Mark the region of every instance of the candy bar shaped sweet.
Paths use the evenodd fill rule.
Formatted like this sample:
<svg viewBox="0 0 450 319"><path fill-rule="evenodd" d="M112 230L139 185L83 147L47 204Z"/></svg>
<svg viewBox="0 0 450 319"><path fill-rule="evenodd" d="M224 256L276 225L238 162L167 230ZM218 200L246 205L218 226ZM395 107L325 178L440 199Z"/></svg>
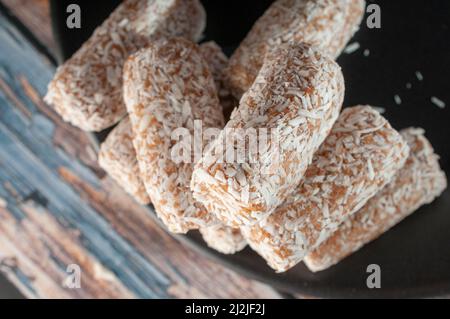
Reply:
<svg viewBox="0 0 450 319"><path fill-rule="evenodd" d="M130 120L127 116L113 129L101 146L99 154L99 164L120 186L137 200L140 204L149 204L150 200L145 190L140 174L135 150L132 142L133 138L132 130ZM220 88L223 84L223 74L222 72L227 60L220 47L214 42L208 42L200 45L200 49L203 57L209 65L217 87ZM221 102L229 98L229 94L224 93L227 89L218 89L219 95L222 90L222 96ZM211 229L208 236L212 236L213 232Z"/></svg>
<svg viewBox="0 0 450 319"><path fill-rule="evenodd" d="M436 198L447 188L447 182L445 174L440 168L438 158L429 142L426 138L422 129L411 128L401 131L401 135L408 142L411 152L405 165L396 175L395 179L374 197L361 209L341 224L334 234L306 257L304 261L312 271L322 271L334 265L361 248L366 244L374 240L407 217L423 205L431 203Z"/></svg>
<svg viewBox="0 0 450 319"><path fill-rule="evenodd" d="M340 112L345 89L343 76L340 68L335 62L307 44L290 44L278 47L267 58L254 84L242 98L238 109L234 111L229 122L196 166L193 175L191 185L195 198L220 219L224 224L234 228L244 225L252 225L270 215L290 194L300 182L315 152L328 135ZM236 144L242 145L246 143L247 136L257 132L258 151L237 149L236 153L245 153L245 161L236 160L238 155L230 160L224 153L232 153ZM269 138L263 139L258 137L270 134Z"/></svg>
<svg viewBox="0 0 450 319"><path fill-rule="evenodd" d="M126 0L118 7L102 25L98 27L90 38L68 61L58 68L56 73L49 85L45 101L52 106L62 116L64 120L86 131L100 131L113 125L126 115L126 109L123 102L122 85L122 73L123 65L128 56L160 37L173 36L181 36L195 41L199 39L205 26L206 16L203 8L198 0Z"/></svg>
<svg viewBox="0 0 450 319"><path fill-rule="evenodd" d="M245 248L247 244L239 229L229 227L219 224L220 225L213 226L206 228L201 228L200 232L203 238L209 247L214 249L224 254L233 254L240 251Z"/></svg>
<svg viewBox="0 0 450 319"><path fill-rule="evenodd" d="M228 64L228 58L217 43L213 41L201 43L200 48L202 55L210 67L212 73L214 78L219 99L223 109L224 115L229 114L237 103L226 84L224 72L225 68ZM199 230L204 240L210 248L214 249L224 254L233 254L238 252L245 248L246 242L239 229L229 227L220 223L220 224L213 226L198 229Z"/></svg>
<svg viewBox="0 0 450 319"><path fill-rule="evenodd" d="M135 150L133 144L133 133L128 115L113 129L106 139L101 145L98 157L99 164L122 188L136 199L139 203L144 205L151 203L141 178Z"/></svg>
<svg viewBox="0 0 450 319"><path fill-rule="evenodd" d="M296 265L310 252L316 248L332 234L342 222L360 209L372 197L386 185L403 166L409 154L409 148L404 140L377 111L367 105L344 109L331 133L315 155L312 163L309 167L301 184L289 198L271 216L252 227L242 227L242 232L251 247L263 257L273 269L280 273Z"/></svg>
<svg viewBox="0 0 450 319"><path fill-rule="evenodd" d="M266 54L273 48L287 42L306 42L315 46L320 50L334 58L338 57L349 40L358 29L365 11L365 0L276 0L258 20L232 56L226 72L229 84L236 98L240 98L243 93L252 85L263 63Z"/></svg>
<svg viewBox="0 0 450 319"><path fill-rule="evenodd" d="M194 121L200 120L203 130L210 128L222 128L224 124L222 109L219 103L213 78L208 66L203 58L197 45L180 37L157 42L131 56L125 64L124 73L124 98L132 124L134 137L133 141L143 182L158 215L171 232L184 233L191 229L215 225L218 221L193 199L189 186L195 157L190 156L195 147L191 148L188 158L176 158L177 152L173 152L178 142L173 140L173 134L178 130L186 130L194 140Z"/></svg>

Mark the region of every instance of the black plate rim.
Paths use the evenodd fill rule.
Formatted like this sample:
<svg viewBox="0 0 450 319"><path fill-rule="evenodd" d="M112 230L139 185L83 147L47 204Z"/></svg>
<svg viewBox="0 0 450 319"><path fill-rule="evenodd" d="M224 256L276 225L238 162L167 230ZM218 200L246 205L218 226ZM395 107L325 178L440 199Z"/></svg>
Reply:
<svg viewBox="0 0 450 319"><path fill-rule="evenodd" d="M377 289L373 290L338 286L334 287L322 287L308 286L308 280L298 281L289 283L274 272L272 276L259 271L258 268L253 269L247 264L236 263L233 259L226 255L223 255L208 247L199 237L198 232L191 232L186 235L173 234L166 232L172 237L187 247L220 264L232 270L249 278L265 283L282 292L304 295L322 298L431 298L437 298L450 295L450 282L443 282L438 284L422 285L406 290L401 288ZM146 207L152 219L164 228L161 221L157 217L151 205ZM93 144L97 149L100 141L95 134L89 134ZM53 31L55 32L57 28L53 25ZM255 254L255 259L260 257Z"/></svg>
<svg viewBox="0 0 450 319"><path fill-rule="evenodd" d="M281 293L300 295L317 298L328 298L335 299L339 298L350 299L359 299L366 298L370 299L393 298L437 298L450 295L450 283L445 283L438 287L433 286L421 287L417 287L413 290L395 289L374 289L373 290L356 288L330 287L326 289L314 288L309 288L307 284L301 288L300 285L290 284L285 281L274 271L272 277L265 276L245 265L237 264L228 258L229 255L222 254L209 247L203 240L198 238L193 231L183 234L177 234L166 231L166 233L186 247L187 247L217 263L222 265L248 278L267 284ZM157 216L152 205L144 205L150 216L160 227L166 230L165 226ZM94 133L88 133L91 140L97 150L99 149L100 141L99 136ZM255 258L261 258L255 252ZM250 249L247 245L246 250Z"/></svg>
<svg viewBox="0 0 450 319"><path fill-rule="evenodd" d="M238 264L227 258L228 255L222 254L207 246L205 242L202 242L191 232L184 235L180 234L175 234L167 231L165 232L185 246L206 257L246 277L268 285L282 293L287 293L317 298L346 299L376 299L417 298L437 298L450 295L450 283L445 283L440 286L417 287L413 290L395 289L372 289L374 290L355 288L345 288L341 287L337 288L330 287L326 289L314 288L309 288L306 284L302 289L299 285L293 284L289 284L282 280L280 278L275 271L271 277L260 274L258 271L254 271L245 265ZM154 211L151 205L144 206L148 211L152 219L161 227L165 230L165 227ZM261 258L255 255L254 258ZM244 249L250 249L248 246Z"/></svg>

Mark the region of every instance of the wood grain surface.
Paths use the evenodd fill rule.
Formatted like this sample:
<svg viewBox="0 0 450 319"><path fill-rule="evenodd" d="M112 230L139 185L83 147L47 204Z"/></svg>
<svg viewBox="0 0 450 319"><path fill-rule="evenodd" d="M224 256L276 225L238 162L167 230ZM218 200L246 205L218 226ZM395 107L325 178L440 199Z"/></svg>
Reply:
<svg viewBox="0 0 450 319"><path fill-rule="evenodd" d="M51 24L51 20L48 18L50 13L49 0L1 0L2 3L35 35L37 39L51 51L56 51L56 45L52 37Z"/></svg>
<svg viewBox="0 0 450 319"><path fill-rule="evenodd" d="M181 245L156 224L144 209L127 196L97 165L95 148L88 135L64 123L41 99L55 70L51 62L41 54L6 16L0 12L0 121L0 271L28 297L33 298L217 298L279 298L279 294L269 287L242 277ZM49 31L47 0L24 1L2 0L28 27L36 32L36 36L50 48L54 47ZM70 263L81 267L81 289L68 289L63 284L68 277L67 267Z"/></svg>

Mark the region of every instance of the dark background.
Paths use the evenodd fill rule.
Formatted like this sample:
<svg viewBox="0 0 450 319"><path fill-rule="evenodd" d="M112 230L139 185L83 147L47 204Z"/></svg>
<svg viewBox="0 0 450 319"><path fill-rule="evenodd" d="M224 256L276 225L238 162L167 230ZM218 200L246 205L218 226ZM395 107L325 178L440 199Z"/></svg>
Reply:
<svg viewBox="0 0 450 319"><path fill-rule="evenodd" d="M4 276L0 274L0 299L8 299L12 298L16 299L23 298L23 297L20 293Z"/></svg>
<svg viewBox="0 0 450 319"><path fill-rule="evenodd" d="M352 42L359 41L361 49L351 55L343 54L338 60L344 71L347 89L345 107L357 104L369 104L382 107L387 109L386 116L398 130L412 125L424 127L437 151L442 157L442 165L449 168L450 150L447 144L449 134L450 104L449 82L450 76L450 0L399 0L395 1L379 0L365 2L380 4L382 16L382 29L368 29L364 23ZM256 20L274 0L202 0L208 15L205 40L214 40L222 46L227 54L231 54ZM110 10L116 6L121 0L96 1L80 0L53 0L52 9L57 41L61 44L60 60L67 59L85 40L98 23L108 16ZM65 27L66 17L65 9L69 3L79 3L82 9L82 30L69 30ZM447 109L442 110L433 105L430 100L433 95L448 103ZM403 103L399 107L395 104L394 97L398 93ZM424 77L424 82L417 81L415 71L420 71ZM362 55L365 48L370 50L369 58ZM407 83L413 84L411 89L406 88Z"/></svg>
<svg viewBox="0 0 450 319"><path fill-rule="evenodd" d="M362 48L351 54L344 54L337 60L343 69L347 89L345 105L368 104L386 108L385 115L397 129L413 126L423 127L441 158L441 163L449 176L450 148L448 144L450 133L450 1L446 0L382 0L367 2L380 4L382 12L382 29L368 29L364 22L359 32L351 42L358 41ZM392 296L441 294L450 292L450 255L448 249L450 242L450 196L448 190L443 197L430 206L426 207L383 237L330 270L313 276L302 265L283 275L274 275L260 260L248 259L245 253L230 257L229 262L247 271L252 269L279 286L294 284L303 291L318 292L323 296L341 293L347 296L363 296L365 292L359 285L365 282L366 273L361 272L361 265L370 260L383 266L383 287ZM208 13L207 41L214 38L229 54L250 28L254 21L272 1L268 0L203 0ZM55 37L61 44L60 59L67 58L84 40L92 28L106 17L111 8L121 1L92 1L54 0L53 5L54 24L59 31ZM77 31L65 29L65 8L70 3L80 3L82 10L82 29ZM440 109L429 101L433 95L447 103L446 109ZM396 105L393 98L397 93L402 99L402 105ZM419 70L424 76L424 81L418 81L415 74ZM371 50L368 58L363 55L364 49ZM411 83L412 89L406 89L406 83Z"/></svg>

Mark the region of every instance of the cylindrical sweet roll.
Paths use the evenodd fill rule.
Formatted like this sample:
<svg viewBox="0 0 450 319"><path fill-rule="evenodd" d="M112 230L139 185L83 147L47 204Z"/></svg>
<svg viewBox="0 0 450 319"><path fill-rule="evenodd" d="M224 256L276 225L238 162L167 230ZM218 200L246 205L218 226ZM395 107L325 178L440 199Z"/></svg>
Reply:
<svg viewBox="0 0 450 319"><path fill-rule="evenodd" d="M266 53L284 43L292 42L296 43L303 42L308 42L333 58L337 57L358 28L364 14L365 0L276 0L256 23L232 56L226 72L229 84L236 98L240 97L253 83L263 63Z"/></svg>
<svg viewBox="0 0 450 319"><path fill-rule="evenodd" d="M64 120L86 131L100 131L113 125L126 115L126 109L123 102L122 85L122 70L124 62L129 55L160 37L171 36L180 36L195 40L199 39L204 28L206 19L204 10L198 0L126 0L119 6L101 26L97 28L91 37L68 61L58 68L54 78L49 85L45 101L54 107Z"/></svg>
<svg viewBox="0 0 450 319"><path fill-rule="evenodd" d="M196 203L189 188L195 157L200 155L196 151L197 136L209 128L223 128L223 114L216 92L214 81L208 66L203 58L197 45L181 38L173 38L157 42L131 56L125 64L124 73L124 97L131 121L134 135L133 141L143 182L158 215L171 232L184 233L191 229L210 226L217 223L213 215L209 214L202 205ZM201 132L194 132L195 120L199 121ZM179 141L175 141L179 134L183 134Z"/></svg>
<svg viewBox="0 0 450 319"><path fill-rule="evenodd" d="M120 186L137 200L140 204L149 204L150 200L145 190L140 174L135 151L132 140L132 130L129 118L125 117L111 132L101 146L99 154L99 164ZM209 65L217 87L222 87L223 81L223 69L226 64L227 59L218 45L213 42L208 42L200 45L201 54ZM227 98L223 94L222 98Z"/></svg>
<svg viewBox="0 0 450 319"><path fill-rule="evenodd" d="M214 78L219 99L222 106L225 118L227 118L237 103L238 103L231 93L226 84L224 72L225 69L228 64L228 58L217 43L213 41L208 41L200 45L200 50L204 58L209 66ZM233 254L238 252L245 248L246 242L239 229L228 227L221 223L214 226L199 229L200 232L204 240L210 248L214 249L224 254Z"/></svg>
<svg viewBox="0 0 450 319"><path fill-rule="evenodd" d="M200 232L203 238L209 247L214 249L224 254L233 254L238 252L245 248L246 244L247 244L239 229L229 227L219 224L220 225L213 226L206 228L201 228Z"/></svg>
<svg viewBox="0 0 450 319"><path fill-rule="evenodd" d="M251 89L242 97L239 108L234 111L230 120L215 141L196 166L193 175L191 185L195 198L214 214L225 224L232 227L254 224L271 214L290 194L300 182L315 152L329 133L338 116L342 105L345 88L343 76L339 66L332 60L306 44L292 44L280 46L267 59Z"/></svg>
<svg viewBox="0 0 450 319"><path fill-rule="evenodd" d="M368 243L374 240L407 217L423 205L430 203L442 193L447 188L447 182L445 174L440 168L438 158L429 142L425 137L423 129L411 129L402 130L401 134L408 143L411 153L405 165L396 175L395 179L374 197L361 209L340 225L337 231L326 241L315 250L306 256L305 263L313 271L322 271L336 264Z"/></svg>
<svg viewBox="0 0 450 319"><path fill-rule="evenodd" d="M148 196L143 183L141 179L135 150L133 144L133 135L130 122L129 117L125 117L111 132L106 139L101 145L98 157L99 164L122 188L136 199L140 204L149 204L150 200Z"/></svg>
<svg viewBox="0 0 450 319"><path fill-rule="evenodd" d="M301 184L289 198L270 216L253 227L243 227L242 232L251 247L263 257L274 270L284 272L294 266L332 234L343 221L361 208L364 204L387 184L404 164L409 154L409 148L404 140L377 111L367 105L344 109L331 133L315 155L312 163L309 167Z"/></svg>

